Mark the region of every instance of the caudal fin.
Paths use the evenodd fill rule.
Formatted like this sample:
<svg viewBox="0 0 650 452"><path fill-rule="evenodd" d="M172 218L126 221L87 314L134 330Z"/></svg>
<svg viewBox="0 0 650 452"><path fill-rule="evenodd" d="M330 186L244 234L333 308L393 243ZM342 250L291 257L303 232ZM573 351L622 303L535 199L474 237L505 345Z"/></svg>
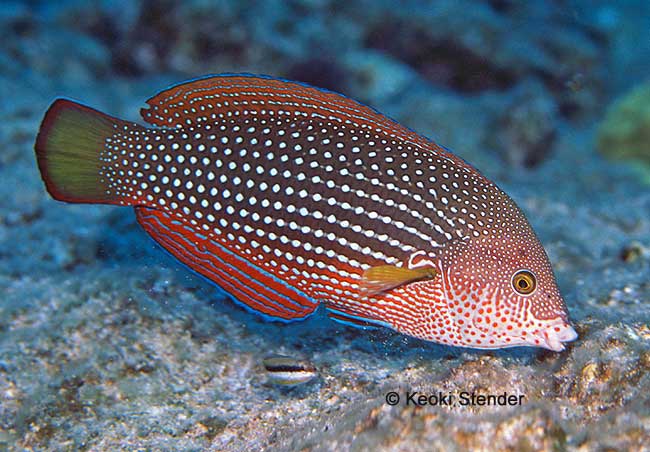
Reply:
<svg viewBox="0 0 650 452"><path fill-rule="evenodd" d="M75 203L98 203L115 204L120 203L121 197L108 192L107 185L100 174L102 165L100 154L104 148L107 139L115 133L116 125L123 124L120 120L83 105L67 99L57 99L49 108L41 124L35 145L36 156L42 179L52 197L58 200Z"/></svg>

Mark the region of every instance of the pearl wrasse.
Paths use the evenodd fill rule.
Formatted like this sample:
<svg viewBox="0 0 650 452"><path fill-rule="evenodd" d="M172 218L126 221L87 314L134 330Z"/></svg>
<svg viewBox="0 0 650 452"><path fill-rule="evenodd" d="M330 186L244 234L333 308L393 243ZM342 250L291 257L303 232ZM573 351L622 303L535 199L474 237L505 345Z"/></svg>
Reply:
<svg viewBox="0 0 650 452"><path fill-rule="evenodd" d="M121 120L67 99L56 99L44 117L35 145L38 164L47 189L55 199L73 203L100 203L134 207L138 223L163 247L183 263L227 291L235 301L270 320L290 322L308 317L323 303L330 318L360 328L385 327L419 338L449 345L487 349L526 345L562 351L565 343L576 338L546 253L522 212L506 194L467 163L444 148L370 108L341 95L294 82L261 76L227 74L203 78L176 85L150 98L141 113L148 126Z"/></svg>

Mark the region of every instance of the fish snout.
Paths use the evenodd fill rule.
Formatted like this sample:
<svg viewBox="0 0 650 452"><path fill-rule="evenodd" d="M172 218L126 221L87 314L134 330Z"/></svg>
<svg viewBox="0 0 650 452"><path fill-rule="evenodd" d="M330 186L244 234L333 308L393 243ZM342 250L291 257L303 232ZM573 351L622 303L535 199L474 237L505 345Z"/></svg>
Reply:
<svg viewBox="0 0 650 452"><path fill-rule="evenodd" d="M541 346L553 351L559 352L565 349L564 342L570 342L576 339L578 335L574 328L570 325L568 323L562 322L562 324L548 327L545 331L542 332L542 338L544 342Z"/></svg>

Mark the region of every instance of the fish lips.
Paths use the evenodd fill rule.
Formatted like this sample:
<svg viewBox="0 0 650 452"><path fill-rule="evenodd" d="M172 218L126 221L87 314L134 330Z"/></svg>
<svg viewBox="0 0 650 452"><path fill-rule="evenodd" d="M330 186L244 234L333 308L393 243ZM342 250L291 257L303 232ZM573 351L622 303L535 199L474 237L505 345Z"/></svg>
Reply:
<svg viewBox="0 0 650 452"><path fill-rule="evenodd" d="M558 352L565 350L565 343L577 339L578 335L574 328L570 325L566 323L563 323L559 326L551 326L542 332L541 336L542 342L541 346L550 350Z"/></svg>

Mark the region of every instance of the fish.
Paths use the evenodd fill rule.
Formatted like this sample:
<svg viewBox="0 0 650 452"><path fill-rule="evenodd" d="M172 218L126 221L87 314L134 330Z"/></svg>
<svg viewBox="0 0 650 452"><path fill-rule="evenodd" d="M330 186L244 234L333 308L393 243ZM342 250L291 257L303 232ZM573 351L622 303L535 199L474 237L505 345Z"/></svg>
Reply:
<svg viewBox="0 0 650 452"><path fill-rule="evenodd" d="M269 382L274 384L288 386L294 386L306 383L318 376L318 371L313 364L305 360L282 355L273 355L263 359L263 364L267 374Z"/></svg>
<svg viewBox="0 0 650 452"><path fill-rule="evenodd" d="M147 100L140 113L147 125L119 119L67 98L56 98L44 116L35 143L36 160L47 191L56 200L71 203L107 204L133 207L138 224L161 246L189 268L225 290L236 303L270 321L293 322L312 316L321 305L331 320L363 329L389 328L403 334L446 345L482 349L528 346L563 351L566 343L577 338L547 254L522 211L509 196L468 163L440 145L367 106L338 93L279 78L246 74L217 74L173 85Z"/></svg>

